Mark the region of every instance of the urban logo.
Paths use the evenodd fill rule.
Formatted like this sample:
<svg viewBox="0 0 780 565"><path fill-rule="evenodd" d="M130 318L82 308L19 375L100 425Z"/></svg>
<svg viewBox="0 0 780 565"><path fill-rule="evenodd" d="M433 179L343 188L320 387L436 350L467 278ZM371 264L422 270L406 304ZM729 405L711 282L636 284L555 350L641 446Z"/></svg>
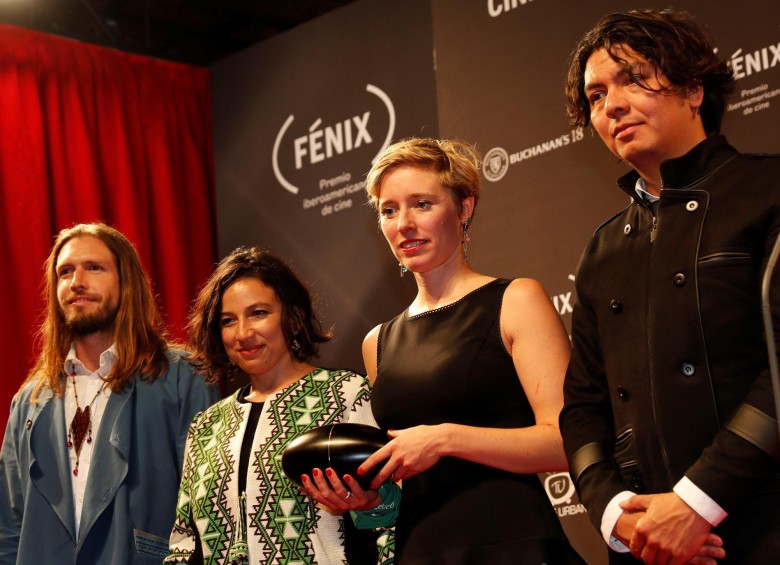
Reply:
<svg viewBox="0 0 780 565"><path fill-rule="evenodd" d="M483 173L486 179L492 182L496 182L503 178L507 171L509 166L509 155L503 148L495 147L486 153L483 160Z"/></svg>
<svg viewBox="0 0 780 565"><path fill-rule="evenodd" d="M330 159L374 142L371 126L371 111L365 111L331 125L322 126L322 121L319 117L309 126L307 132L293 139L291 147L294 157L295 169L299 170L308 165L315 164ZM279 164L279 155L286 135L295 118L293 114L290 114L276 136L272 154L272 166L275 177L281 186L292 194L298 194L299 188L287 180ZM366 91L379 98L388 111L388 128L381 146L372 160L372 165L390 142L394 133L396 118L393 103L384 91L371 84L366 84Z"/></svg>
<svg viewBox="0 0 780 565"><path fill-rule="evenodd" d="M557 473L549 474L544 481L544 487L547 494L559 517L563 517L587 512L582 504L578 503L572 503L575 493L575 487L568 472Z"/></svg>

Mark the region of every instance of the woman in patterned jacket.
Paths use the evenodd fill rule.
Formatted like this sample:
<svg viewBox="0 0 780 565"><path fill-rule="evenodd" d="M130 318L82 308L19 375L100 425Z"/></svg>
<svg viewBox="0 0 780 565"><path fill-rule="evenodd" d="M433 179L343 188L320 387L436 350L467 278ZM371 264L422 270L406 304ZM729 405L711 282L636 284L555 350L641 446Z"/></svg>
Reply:
<svg viewBox="0 0 780 565"><path fill-rule="evenodd" d="M313 309L309 291L286 264L269 252L254 248L239 248L223 259L199 293L188 328L193 362L215 384L243 371L250 383L195 417L188 434L176 519L170 540L170 553L164 563L244 564L280 564L295 563L328 564L346 563L344 517L315 503L282 473L281 454L291 439L312 428L337 422L356 422L375 425L369 401L370 385L366 378L350 371L316 368L308 362L317 355L319 344L330 340L331 333L323 330ZM390 544L384 545L387 535L380 537L378 546L379 562L388 562Z"/></svg>

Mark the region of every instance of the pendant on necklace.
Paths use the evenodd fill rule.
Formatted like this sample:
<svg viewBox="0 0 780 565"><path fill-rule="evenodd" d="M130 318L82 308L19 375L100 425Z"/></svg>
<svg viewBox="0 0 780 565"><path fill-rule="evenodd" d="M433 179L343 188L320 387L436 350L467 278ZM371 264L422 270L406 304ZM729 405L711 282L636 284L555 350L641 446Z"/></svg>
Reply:
<svg viewBox="0 0 780 565"><path fill-rule="evenodd" d="M90 427L91 421L91 410L89 405L83 411L79 406L77 409L70 426L73 437L72 438L72 444L78 457L80 454L84 440ZM91 444L91 436L87 441Z"/></svg>

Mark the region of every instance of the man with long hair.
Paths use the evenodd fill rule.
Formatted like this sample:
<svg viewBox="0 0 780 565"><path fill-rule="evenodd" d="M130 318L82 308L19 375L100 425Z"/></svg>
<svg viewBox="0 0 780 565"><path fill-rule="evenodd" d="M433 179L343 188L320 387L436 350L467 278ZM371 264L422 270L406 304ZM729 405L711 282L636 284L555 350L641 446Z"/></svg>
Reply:
<svg viewBox="0 0 780 565"><path fill-rule="evenodd" d="M673 10L635 10L606 16L581 39L571 59L566 90L571 123L593 128L611 152L633 169L617 183L632 199L630 205L599 228L584 253L576 277L578 301L572 320L573 353L564 385L565 406L559 419L572 477L590 516L612 549L610 562L681 563L780 563L780 447L761 308L761 280L780 229L780 157L741 154L719 133L727 98L735 85L731 70L717 53L705 29L686 13ZM778 296L780 276L775 276L771 294ZM773 312L776 337L780 311L776 305Z"/></svg>
<svg viewBox="0 0 780 565"><path fill-rule="evenodd" d="M0 454L0 563L133 564L160 562L167 553L168 537L173 520L187 429L194 415L216 401L218 395L182 358L183 352L170 346L152 289L134 246L119 231L102 223L78 224L60 232L45 265L45 318L38 332L42 353L14 398Z"/></svg>

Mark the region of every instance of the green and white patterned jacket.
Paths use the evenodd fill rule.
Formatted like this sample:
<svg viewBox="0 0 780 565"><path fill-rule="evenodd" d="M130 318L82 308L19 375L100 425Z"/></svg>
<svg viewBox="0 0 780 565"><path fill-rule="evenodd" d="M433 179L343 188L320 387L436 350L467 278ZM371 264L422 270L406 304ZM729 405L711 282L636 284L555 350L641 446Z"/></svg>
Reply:
<svg viewBox="0 0 780 565"><path fill-rule="evenodd" d="M311 502L282 472L281 456L288 443L300 434L314 427L340 422L352 422L376 425L370 407L370 383L365 377L347 370L316 369L294 384L269 396L264 404L254 439L246 488L246 503L240 500L237 483L241 447L251 406L238 400L240 390L196 416L189 430L177 507L177 515L170 541L170 554L164 563L238 564L250 562L254 564L345 564L343 516L334 516ZM391 563L391 544L383 545L386 535L380 538L379 563Z"/></svg>

